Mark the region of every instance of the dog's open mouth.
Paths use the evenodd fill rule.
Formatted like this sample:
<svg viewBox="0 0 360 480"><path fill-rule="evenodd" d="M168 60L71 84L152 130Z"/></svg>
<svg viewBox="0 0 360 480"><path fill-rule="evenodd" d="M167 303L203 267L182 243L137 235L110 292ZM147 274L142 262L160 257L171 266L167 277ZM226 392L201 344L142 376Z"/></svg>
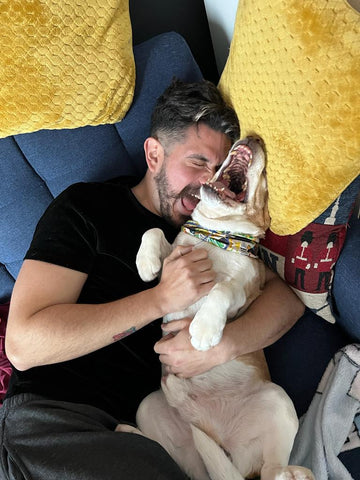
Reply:
<svg viewBox="0 0 360 480"><path fill-rule="evenodd" d="M247 177L248 169L251 164L253 156L251 148L247 145L243 144L238 144L230 153L230 160L215 176L211 181L206 182L203 186L206 190L211 190L218 196L221 201L230 203L235 200L237 203L246 202L247 194Z"/></svg>

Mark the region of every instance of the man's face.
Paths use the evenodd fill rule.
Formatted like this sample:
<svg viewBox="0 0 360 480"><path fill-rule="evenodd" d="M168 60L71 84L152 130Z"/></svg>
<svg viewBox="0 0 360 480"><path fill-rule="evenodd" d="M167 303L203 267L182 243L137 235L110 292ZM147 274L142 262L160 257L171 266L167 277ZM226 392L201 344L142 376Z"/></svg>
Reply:
<svg viewBox="0 0 360 480"><path fill-rule="evenodd" d="M225 134L215 131L203 124L191 127L187 130L184 140L172 146L169 151L165 152L163 161L160 165L154 179L158 189L159 205L159 213L170 223L176 226L182 225L190 216L198 201L196 197L202 184L211 179L226 157L231 146L230 140Z"/></svg>

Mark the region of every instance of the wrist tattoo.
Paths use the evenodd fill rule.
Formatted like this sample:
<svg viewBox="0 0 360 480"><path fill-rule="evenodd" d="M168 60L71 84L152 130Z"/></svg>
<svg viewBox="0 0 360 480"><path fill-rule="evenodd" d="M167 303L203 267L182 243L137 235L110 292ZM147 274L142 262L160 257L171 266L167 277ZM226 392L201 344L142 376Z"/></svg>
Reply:
<svg viewBox="0 0 360 480"><path fill-rule="evenodd" d="M129 329L114 336L113 337L113 341L116 342L122 339L123 339L128 336L135 332L136 332L136 328L134 327L129 328Z"/></svg>

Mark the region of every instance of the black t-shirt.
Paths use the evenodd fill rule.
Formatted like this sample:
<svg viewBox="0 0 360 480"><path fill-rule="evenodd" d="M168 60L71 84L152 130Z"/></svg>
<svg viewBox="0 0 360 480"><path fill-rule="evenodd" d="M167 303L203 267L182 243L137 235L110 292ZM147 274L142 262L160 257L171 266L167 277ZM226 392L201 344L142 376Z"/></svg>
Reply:
<svg viewBox="0 0 360 480"><path fill-rule="evenodd" d="M135 261L142 234L150 228L161 227L170 243L178 232L161 218L145 209L136 199L128 186L119 181L103 183L79 183L71 186L52 202L39 222L30 247L25 258L45 261L87 273L88 276L77 303L100 303L113 301L153 286L154 282L146 283L141 280L137 272ZM44 395L48 398L89 404L103 409L119 420L133 422L139 402L149 393L159 387L160 377L160 363L153 349L154 343L161 337L160 320L157 320L122 340L80 358L52 365L37 367L24 371L14 369L7 396L28 392Z"/></svg>

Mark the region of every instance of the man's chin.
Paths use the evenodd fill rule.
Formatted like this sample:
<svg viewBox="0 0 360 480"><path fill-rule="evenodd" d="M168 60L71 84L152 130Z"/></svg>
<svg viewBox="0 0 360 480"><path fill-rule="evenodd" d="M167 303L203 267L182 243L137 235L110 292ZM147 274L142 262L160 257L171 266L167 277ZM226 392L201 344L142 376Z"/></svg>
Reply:
<svg viewBox="0 0 360 480"><path fill-rule="evenodd" d="M168 216L164 216L164 217L168 223L177 228L180 228L190 217L190 215L177 214L177 215Z"/></svg>

